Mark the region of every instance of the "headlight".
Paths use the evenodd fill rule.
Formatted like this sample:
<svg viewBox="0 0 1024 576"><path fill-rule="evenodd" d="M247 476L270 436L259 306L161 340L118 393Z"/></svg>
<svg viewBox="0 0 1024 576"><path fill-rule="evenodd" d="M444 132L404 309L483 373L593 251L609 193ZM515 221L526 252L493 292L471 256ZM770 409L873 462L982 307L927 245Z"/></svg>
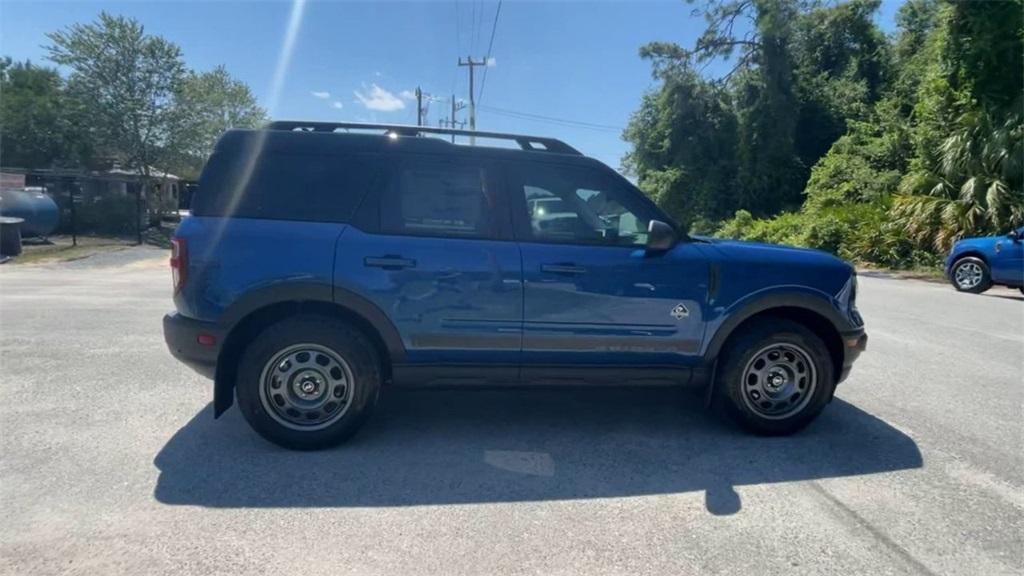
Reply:
<svg viewBox="0 0 1024 576"><path fill-rule="evenodd" d="M854 271L836 297L839 307L847 316L855 326L859 326L864 323L856 307L856 300L858 288L858 281L856 273Z"/></svg>

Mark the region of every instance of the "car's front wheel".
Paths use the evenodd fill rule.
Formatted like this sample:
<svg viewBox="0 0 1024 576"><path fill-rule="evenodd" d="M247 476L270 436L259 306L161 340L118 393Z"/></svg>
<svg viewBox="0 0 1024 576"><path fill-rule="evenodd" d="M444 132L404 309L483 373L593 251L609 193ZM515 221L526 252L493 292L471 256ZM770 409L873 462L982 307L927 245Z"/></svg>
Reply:
<svg viewBox="0 0 1024 576"><path fill-rule="evenodd" d="M251 426L267 440L288 448L306 450L324 448L340 443L356 432L376 403L381 381L379 361L375 348L362 332L342 321L326 317L308 315L286 319L263 330L248 346L240 361L236 391L242 413Z"/></svg>
<svg viewBox="0 0 1024 576"><path fill-rule="evenodd" d="M950 269L950 281L959 292L981 293L989 289L992 285L989 268L985 262L979 258L967 256L957 260Z"/></svg>
<svg viewBox="0 0 1024 576"><path fill-rule="evenodd" d="M802 429L818 415L831 398L835 384L834 366L825 343L813 332L803 325L786 319L772 318L757 321L748 327L741 327L742 332L728 342L719 359L715 388L718 406L748 431L765 435L786 435Z"/></svg>

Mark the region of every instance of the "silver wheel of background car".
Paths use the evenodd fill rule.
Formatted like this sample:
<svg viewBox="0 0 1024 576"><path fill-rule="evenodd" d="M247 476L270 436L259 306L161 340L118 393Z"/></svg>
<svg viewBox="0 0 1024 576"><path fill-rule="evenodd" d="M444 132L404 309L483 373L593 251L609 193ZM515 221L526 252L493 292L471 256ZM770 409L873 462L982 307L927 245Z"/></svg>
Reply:
<svg viewBox="0 0 1024 576"><path fill-rule="evenodd" d="M260 399L267 414L283 426L296 430L310 431L323 429L342 418L348 410L353 394L355 383L352 371L347 362L335 352L319 344L303 343L289 346L275 354L262 369L260 380Z"/></svg>
<svg viewBox="0 0 1024 576"><path fill-rule="evenodd" d="M797 345L786 343L766 346L753 355L743 371L743 381L742 398L747 407L759 416L769 419L784 419L800 412L810 401L818 384L816 370L809 353Z"/></svg>
<svg viewBox="0 0 1024 576"><path fill-rule="evenodd" d="M981 284L984 277L984 273L980 265L974 262L968 261L957 265L954 271L954 280L959 288L966 290L974 289Z"/></svg>

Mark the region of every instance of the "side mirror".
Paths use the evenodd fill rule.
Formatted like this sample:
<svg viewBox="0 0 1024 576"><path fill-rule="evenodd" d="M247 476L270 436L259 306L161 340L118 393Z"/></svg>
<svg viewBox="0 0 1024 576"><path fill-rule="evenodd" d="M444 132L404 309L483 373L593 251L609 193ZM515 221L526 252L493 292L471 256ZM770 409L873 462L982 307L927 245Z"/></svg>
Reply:
<svg viewBox="0 0 1024 576"><path fill-rule="evenodd" d="M650 220L648 230L648 236L646 246L647 251L652 252L664 252L672 248L676 243L678 239L675 230L668 224L664 222L656 220Z"/></svg>
<svg viewBox="0 0 1024 576"><path fill-rule="evenodd" d="M1012 241L1016 242L1020 240L1020 235L1017 230L1012 230L1007 234L1007 238L1011 239Z"/></svg>

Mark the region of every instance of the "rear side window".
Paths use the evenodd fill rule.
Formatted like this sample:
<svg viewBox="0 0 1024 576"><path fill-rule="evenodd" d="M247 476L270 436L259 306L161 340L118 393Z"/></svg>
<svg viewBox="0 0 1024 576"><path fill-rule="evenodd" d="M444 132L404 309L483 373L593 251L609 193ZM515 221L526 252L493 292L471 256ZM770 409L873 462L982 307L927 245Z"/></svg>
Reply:
<svg viewBox="0 0 1024 576"><path fill-rule="evenodd" d="M247 154L234 154L229 151L215 153L208 161L192 204L192 213L197 216L209 216L331 222L348 222L362 198L376 180L378 169L371 158L289 154L278 152L264 153L253 162Z"/></svg>
<svg viewBox="0 0 1024 576"><path fill-rule="evenodd" d="M491 237L495 235L496 193L484 167L455 161L415 159L402 162L395 180L384 199L382 225L384 233L412 235L466 237Z"/></svg>

